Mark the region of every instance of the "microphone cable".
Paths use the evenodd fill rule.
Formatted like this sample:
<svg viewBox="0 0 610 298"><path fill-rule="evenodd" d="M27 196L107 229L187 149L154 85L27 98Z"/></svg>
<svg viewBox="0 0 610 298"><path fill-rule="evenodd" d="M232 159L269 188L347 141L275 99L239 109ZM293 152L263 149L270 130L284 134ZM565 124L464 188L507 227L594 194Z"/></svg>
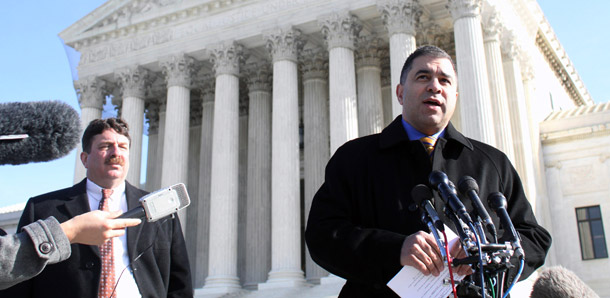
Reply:
<svg viewBox="0 0 610 298"><path fill-rule="evenodd" d="M156 227L155 236L149 246L148 246L126 266L122 269L120 274L113 288L113 290L109 297L113 297L114 294L122 276L125 271L128 267L132 267L131 272L134 272L133 267L132 265L146 252L151 249L154 244L154 239L157 239L157 237L159 233L159 226L163 226L168 219L174 217L173 213L172 216L167 217ZM135 243L138 243L139 238L143 229L143 226L138 232Z"/></svg>
<svg viewBox="0 0 610 298"><path fill-rule="evenodd" d="M502 298L506 298L512 289L519 279L524 267L524 258L520 258L520 264L519 269L517 274L513 280L510 286L505 293Z"/></svg>
<svg viewBox="0 0 610 298"><path fill-rule="evenodd" d="M447 256L447 260L450 277L450 278L452 289L453 295L454 293L454 298L458 298L456 289L455 284L454 277L452 269L452 258L449 252L448 247L448 242L446 234L446 233L443 229L442 233L444 237L444 248Z"/></svg>
<svg viewBox="0 0 610 298"><path fill-rule="evenodd" d="M480 238L478 234L476 232L472 223L468 223L469 226L473 231L474 236L475 234L476 242L478 250L479 268L481 284L481 291L482 297L486 297L485 292L485 283L483 265L482 251Z"/></svg>

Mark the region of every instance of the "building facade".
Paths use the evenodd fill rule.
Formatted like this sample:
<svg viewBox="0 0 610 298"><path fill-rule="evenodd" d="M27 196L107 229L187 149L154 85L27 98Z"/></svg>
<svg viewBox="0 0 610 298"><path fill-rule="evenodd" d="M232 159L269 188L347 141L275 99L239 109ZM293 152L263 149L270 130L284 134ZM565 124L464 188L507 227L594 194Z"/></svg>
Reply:
<svg viewBox="0 0 610 298"><path fill-rule="evenodd" d="M459 101L452 123L467 136L495 146L507 154L519 172L532 205L542 225L552 230L563 228L553 220L552 203L560 199L551 187L559 182L552 166L555 162L547 132L541 133L546 118L554 111L594 104L535 0L110 0L59 34L65 43L81 54L75 88L78 92L83 126L102 115L103 106L108 98L131 127L132 140L129 181L151 191L180 182L186 183L192 203L181 215L198 295L213 295L240 291L320 287L336 279L312 262L304 246L303 230L313 195L322 182L325 164L336 149L350 139L378 132L402 112L394 92L406 57L419 45L434 44L446 50L455 59L459 76ZM577 247L563 245L562 235L553 234L555 241L547 263L559 265L567 252L577 258L565 265L587 281ZM74 182L84 179L85 170L77 159ZM147 168L142 172L141 154L147 154ZM595 290L604 288L601 283L591 282ZM141 146L144 134L148 139L148 147Z"/></svg>

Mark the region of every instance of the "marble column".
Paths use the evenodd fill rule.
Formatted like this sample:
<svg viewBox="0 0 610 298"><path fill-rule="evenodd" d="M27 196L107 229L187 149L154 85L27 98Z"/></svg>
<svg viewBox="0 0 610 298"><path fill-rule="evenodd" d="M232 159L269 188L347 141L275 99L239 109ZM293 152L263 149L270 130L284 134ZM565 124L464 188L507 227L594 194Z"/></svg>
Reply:
<svg viewBox="0 0 610 298"><path fill-rule="evenodd" d="M448 6L454 22L455 45L458 74L458 83L460 108L457 112L461 113L461 124L462 132L467 136L491 145L495 145L495 135L489 88L480 17L481 0L449 0Z"/></svg>
<svg viewBox="0 0 610 298"><path fill-rule="evenodd" d="M271 91L271 72L269 68L270 62L255 60L247 63L246 78L248 89L249 101L248 148L246 220L246 246L248 250L246 256L244 288L251 290L258 290L258 284L266 281L267 275L271 269L271 139L271 127L272 123L271 106L272 102Z"/></svg>
<svg viewBox="0 0 610 298"><path fill-rule="evenodd" d="M161 187L167 187L179 183L187 184L188 174L189 129L190 111L190 91L194 66L194 59L188 56L182 54L166 57L160 61L160 65L165 76L167 87L167 97L164 141L161 180ZM183 232L187 227L186 209L184 209L177 213L182 223Z"/></svg>
<svg viewBox="0 0 610 298"><path fill-rule="evenodd" d="M326 53L323 49L306 45L300 57L301 72L303 77L303 107L304 141L304 204L303 217L307 219L312 203L313 197L324 181L325 166L329 159L329 133L328 82L327 58ZM320 283L320 278L328 276L328 272L315 263L309 254L306 249L306 281L316 284Z"/></svg>
<svg viewBox="0 0 610 298"><path fill-rule="evenodd" d="M165 138L166 116L166 104L167 100L165 95L159 99L159 130L158 137L157 158L155 167L154 180L154 190L160 189L162 185L161 186L161 181L163 169L164 143Z"/></svg>
<svg viewBox="0 0 610 298"><path fill-rule="evenodd" d="M381 70L381 87L382 103L384 122L383 127L389 125L394 119L398 115L394 115L393 110L393 104L398 101L394 99L395 95L395 86L392 86L391 75L391 69L389 53L389 49L383 49L381 52L380 62Z"/></svg>
<svg viewBox="0 0 610 298"><path fill-rule="evenodd" d="M487 69L490 91L490 98L492 102L492 107L494 122L494 127L496 142L496 147L505 153L512 162L514 162L514 158L508 101L506 93L506 87L502 63L500 36L502 29L498 14L498 12L492 7L485 12L483 19L483 24L484 44Z"/></svg>
<svg viewBox="0 0 610 298"><path fill-rule="evenodd" d="M248 158L248 131L249 113L248 115L249 104L248 93L246 83L240 81L239 118L239 139L238 168L238 244L238 277L243 284L245 277L246 257L250 249L246 244L247 212L247 180Z"/></svg>
<svg viewBox="0 0 610 298"><path fill-rule="evenodd" d="M346 142L358 136L357 95L354 56L355 41L361 29L358 19L346 11L328 14L319 18L318 22L326 41L329 53L329 91L330 95L329 102L330 124L330 149L332 154L342 145Z"/></svg>
<svg viewBox="0 0 610 298"><path fill-rule="evenodd" d="M508 32L502 48L503 52L503 67L506 84L508 101L510 112L510 119L515 158L515 166L519 174L527 196L529 197L535 194L534 170L532 162L533 158L531 140L528 134L530 130L526 105L526 101L524 89L522 81L521 71L518 59L519 51L518 43L512 38Z"/></svg>
<svg viewBox="0 0 610 298"><path fill-rule="evenodd" d="M193 265L194 285L195 288L200 288L204 286L208 271L209 228L210 222L210 199L212 156L212 152L214 112L214 77L212 74L203 76L203 81L199 87L202 101L201 122L200 152L198 196L191 202L192 206L188 207L196 210L196 218L197 222L192 224L197 233L196 237L197 241L195 258L190 260Z"/></svg>
<svg viewBox="0 0 610 298"><path fill-rule="evenodd" d="M381 132L384 126L384 119L382 102L381 83L380 52L381 40L377 38L368 35L366 36L361 36L358 42L360 46L356 52L357 82L358 100L357 104L358 110L358 121L359 135L363 136Z"/></svg>
<svg viewBox="0 0 610 298"><path fill-rule="evenodd" d="M301 48L300 31L290 28L279 28L265 33L266 45L273 59L272 133L271 148L272 152L271 169L271 215L272 219L271 246L271 269L267 282L259 285L259 289L278 287L292 287L305 285L304 274L301 268L301 234L299 142L299 98L297 60L299 48Z"/></svg>
<svg viewBox="0 0 610 298"><path fill-rule="evenodd" d="M131 138L130 155L129 161L130 165L126 180L136 186L140 186L141 163L142 143L144 115L144 108L145 104L144 100L146 89L150 83L148 79L149 71L143 67L137 66L133 66L120 69L115 72L115 77L121 89L123 96L121 114L122 118L129 124L129 133Z"/></svg>
<svg viewBox="0 0 610 298"><path fill-rule="evenodd" d="M213 131L212 136L211 186L210 195L209 255L208 274L203 290L204 293L228 293L241 289L237 271L238 233L238 167L239 145L239 62L241 57L242 47L234 42L225 42L211 47L210 53L216 76Z"/></svg>
<svg viewBox="0 0 610 298"><path fill-rule="evenodd" d="M189 228L185 230L184 234L186 241L188 255L191 267L191 274L194 282L195 280L195 271L197 270L195 261L199 253L198 248L198 231L201 227L200 216L198 212L199 184L200 159L202 127L202 97L192 97L190 105L191 109L190 114L188 160L187 179L186 184L188 193L191 200L191 204L186 210L187 225Z"/></svg>
<svg viewBox="0 0 610 298"><path fill-rule="evenodd" d="M407 58L416 48L416 40L415 38L416 30L422 11L418 0L380 0L377 5L389 34L390 42L391 85L394 89L400 82L401 70ZM396 116L402 114L402 107L398 101L395 92L392 92L392 114L390 118L393 120Z"/></svg>
<svg viewBox="0 0 610 298"><path fill-rule="evenodd" d="M73 83L78 94L78 99L81 109L81 131L85 129L92 120L101 118L107 92L106 87L106 81L96 77L85 77ZM76 160L75 164L74 185L86 177L86 169L83 165L80 156L82 152L82 146L77 146Z"/></svg>
<svg viewBox="0 0 610 298"><path fill-rule="evenodd" d="M154 175L157 170L158 159L159 127L159 103L153 100L151 100L145 103L146 111L145 115L148 126L148 142L147 165L145 188L148 191L155 191L156 189Z"/></svg>

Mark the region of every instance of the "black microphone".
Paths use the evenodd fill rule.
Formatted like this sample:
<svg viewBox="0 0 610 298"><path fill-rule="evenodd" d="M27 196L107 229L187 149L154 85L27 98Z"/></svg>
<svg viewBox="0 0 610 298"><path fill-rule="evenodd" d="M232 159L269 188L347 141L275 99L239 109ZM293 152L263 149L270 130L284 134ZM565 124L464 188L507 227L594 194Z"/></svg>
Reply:
<svg viewBox="0 0 610 298"><path fill-rule="evenodd" d="M0 104L0 165L10 164L14 165L25 164L32 162L43 162L53 160L67 155L79 143L81 121L77 112L68 104L58 101L45 101L41 102L16 102Z"/></svg>
<svg viewBox="0 0 610 298"><path fill-rule="evenodd" d="M482 203L478 195L479 188L475 179L469 176L463 176L458 183L458 187L460 192L470 198L474 207L476 213L484 224L493 237L496 238L497 236L496 230L493 222L486 209Z"/></svg>
<svg viewBox="0 0 610 298"><path fill-rule="evenodd" d="M432 203L433 201L433 196L431 190L426 185L422 184L418 184L412 189L411 196L413 200L418 206L426 212L432 221L433 225L440 231L444 231L444 225L437 213Z"/></svg>
<svg viewBox="0 0 610 298"><path fill-rule="evenodd" d="M143 197L139 200L142 205L125 212L117 218L145 218L149 222L154 222L166 216L173 214L182 209L190 205L190 199L184 183L178 183L178 184L158 190Z"/></svg>
<svg viewBox="0 0 610 298"><path fill-rule="evenodd" d="M456 213L459 218L466 223L472 223L472 220L466 209L458 197L455 188L449 185L450 182L446 174L440 171L433 171L429 177L429 181L433 188L437 190L440 194L445 204L450 207L453 212Z"/></svg>
<svg viewBox="0 0 610 298"><path fill-rule="evenodd" d="M524 252L521 246L520 237L516 231L513 225L509 215L507 211L507 201L503 194L499 192L492 192L488 197L488 204L491 209L496 213L500 220L501 225L505 231L505 233L509 233L510 240L515 248L515 252L518 257L524 257Z"/></svg>

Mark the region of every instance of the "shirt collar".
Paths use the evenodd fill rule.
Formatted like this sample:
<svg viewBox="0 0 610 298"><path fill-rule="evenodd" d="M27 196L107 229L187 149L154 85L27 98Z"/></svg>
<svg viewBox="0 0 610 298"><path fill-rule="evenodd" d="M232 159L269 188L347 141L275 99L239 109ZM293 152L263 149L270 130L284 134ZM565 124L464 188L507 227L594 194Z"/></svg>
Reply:
<svg viewBox="0 0 610 298"><path fill-rule="evenodd" d="M407 122L401 117L403 127L409 138L409 140L413 141L415 140L419 140L423 137L427 137L428 135L422 133L417 130L411 125ZM437 139L444 136L445 129L443 129L432 136L435 137L433 138Z"/></svg>
<svg viewBox="0 0 610 298"><path fill-rule="evenodd" d="M86 189L88 194L92 195L92 198L97 201L100 201L102 197L102 187L101 187L92 181L87 178ZM118 198L120 198L125 191L125 182L123 182L118 186L114 188L113 187L113 192L111 196L111 199Z"/></svg>

